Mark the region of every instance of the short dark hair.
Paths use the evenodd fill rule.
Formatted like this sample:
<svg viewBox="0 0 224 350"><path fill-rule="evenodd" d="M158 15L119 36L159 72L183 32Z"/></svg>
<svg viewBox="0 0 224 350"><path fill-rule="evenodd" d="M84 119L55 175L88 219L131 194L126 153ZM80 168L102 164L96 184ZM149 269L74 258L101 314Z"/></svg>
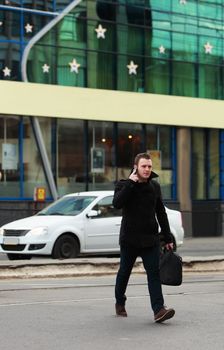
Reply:
<svg viewBox="0 0 224 350"><path fill-rule="evenodd" d="M140 153L135 156L134 163L136 165L138 165L139 161L139 160L143 158L149 160L147 159L151 159L150 154L146 152L142 153Z"/></svg>

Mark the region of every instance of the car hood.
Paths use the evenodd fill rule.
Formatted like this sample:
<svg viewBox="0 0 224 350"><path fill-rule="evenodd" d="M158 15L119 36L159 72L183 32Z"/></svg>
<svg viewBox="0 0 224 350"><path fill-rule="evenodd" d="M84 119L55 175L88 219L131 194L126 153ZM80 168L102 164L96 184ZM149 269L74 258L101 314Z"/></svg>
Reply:
<svg viewBox="0 0 224 350"><path fill-rule="evenodd" d="M4 229L30 229L43 226L45 227L62 225L63 224L67 225L71 222L77 221L74 216L31 216L33 217L29 217L22 219L14 221L3 226Z"/></svg>

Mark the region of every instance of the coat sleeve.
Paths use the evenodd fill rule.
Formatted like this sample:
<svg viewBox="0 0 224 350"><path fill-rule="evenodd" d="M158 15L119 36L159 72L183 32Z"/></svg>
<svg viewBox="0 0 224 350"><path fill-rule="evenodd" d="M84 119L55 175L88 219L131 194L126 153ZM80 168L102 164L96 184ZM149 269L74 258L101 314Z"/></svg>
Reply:
<svg viewBox="0 0 224 350"><path fill-rule="evenodd" d="M115 189L113 201L113 204L115 208L120 209L128 202L131 197L133 188L134 188L135 184L135 182L129 179L128 180L120 181L116 184Z"/></svg>
<svg viewBox="0 0 224 350"><path fill-rule="evenodd" d="M157 195L156 206L156 214L161 230L161 234L163 235L165 243L171 243L172 241L172 237L170 229L170 227L167 215L164 204L163 203L162 197L161 190L159 183L156 183L156 191Z"/></svg>

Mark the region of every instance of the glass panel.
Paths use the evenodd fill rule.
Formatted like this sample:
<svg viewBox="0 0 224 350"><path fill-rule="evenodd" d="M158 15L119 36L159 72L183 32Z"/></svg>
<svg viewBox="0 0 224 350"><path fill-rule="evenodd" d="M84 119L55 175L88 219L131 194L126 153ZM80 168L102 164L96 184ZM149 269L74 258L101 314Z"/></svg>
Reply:
<svg viewBox="0 0 224 350"><path fill-rule="evenodd" d="M0 184L0 189L1 197L5 197L7 198L20 196L20 185L19 156L19 142L18 144L19 136L19 117L13 116L0 116L0 169L2 177Z"/></svg>
<svg viewBox="0 0 224 350"><path fill-rule="evenodd" d="M114 21L116 16L116 5L112 3L116 1L111 0L107 0L101 1L97 0L99 1L96 1L96 11L99 18L100 19L110 21Z"/></svg>
<svg viewBox="0 0 224 350"><path fill-rule="evenodd" d="M116 89L116 56L113 54L108 54L100 52L90 52L92 53L88 53L88 60L92 62L90 66L89 64L88 71L88 76L92 78L89 82L89 87L93 88L104 89Z"/></svg>
<svg viewBox="0 0 224 350"><path fill-rule="evenodd" d="M196 61L197 57L197 49L198 51L197 42L197 36L195 35L184 34L181 32L174 33L176 32L172 33L172 44L173 56L174 60L184 60L189 62L194 61Z"/></svg>
<svg viewBox="0 0 224 350"><path fill-rule="evenodd" d="M186 96L197 96L209 98L223 99L223 74L222 70L224 29L223 24L223 2L219 1L193 2L187 1L185 5L178 1L162 1L150 0L152 12L152 42L151 57L164 59L163 68L165 65L165 60L171 58L170 62L165 73L160 62L148 60L147 65L150 70L149 74L146 73L146 91L150 92L170 94ZM211 45L211 50L206 52L206 44ZM163 47L162 53L157 49L161 46ZM169 82L169 71L173 82ZM198 84L202 91L198 91ZM158 75L159 81L156 80ZM193 62L192 66L189 62Z"/></svg>
<svg viewBox="0 0 224 350"><path fill-rule="evenodd" d="M170 63L168 60L146 59L145 78L146 79L145 84L145 88L146 92L148 92L160 94L167 94L169 95L171 87L171 82Z"/></svg>
<svg viewBox="0 0 224 350"><path fill-rule="evenodd" d="M48 0L40 0L36 1L30 0L23 0L22 5L22 7L31 8L46 11L53 11L56 3L62 5L62 1ZM66 7L66 2L69 3L69 0L63 0L64 7L65 5Z"/></svg>
<svg viewBox="0 0 224 350"><path fill-rule="evenodd" d="M210 130L209 135L209 146L208 159L209 163L208 194L208 198L211 199L218 199L219 197L219 177L220 173L219 162L219 131L217 130Z"/></svg>
<svg viewBox="0 0 224 350"><path fill-rule="evenodd" d="M146 149L149 150L156 150L158 146L157 141L157 130L158 130L157 126L151 125L146 125Z"/></svg>
<svg viewBox="0 0 224 350"><path fill-rule="evenodd" d="M96 122L92 121L94 122L89 122L88 134L89 142L89 167L90 171L89 178L89 190L109 190L114 188L114 182L116 178L115 159L115 150L113 138L113 123L109 122Z"/></svg>
<svg viewBox="0 0 224 350"><path fill-rule="evenodd" d="M37 214L40 215L57 215L74 216L80 214L87 206L93 202L96 198L95 196L66 196L62 198L61 198L44 209Z"/></svg>
<svg viewBox="0 0 224 350"><path fill-rule="evenodd" d="M16 81L21 80L20 73L20 47L18 44L8 41L4 41L4 39L2 43L0 39L0 79L8 80L12 80ZM9 75L5 75L3 69L7 68L6 67L10 70Z"/></svg>
<svg viewBox="0 0 224 350"><path fill-rule="evenodd" d="M24 174L23 195L25 197L33 198L34 192L35 187L44 187L46 190L46 194L48 198L50 195L44 172L43 171L43 167L39 151L38 151L36 143L30 122L29 118L25 117L27 118L23 118L23 170ZM47 118L38 118L39 121L45 145L48 152L49 160L51 154L50 150L51 140L51 119Z"/></svg>
<svg viewBox="0 0 224 350"><path fill-rule="evenodd" d="M96 1L83 1L77 6L36 43L30 52L28 60L28 80L32 82L96 88L176 95L223 99L223 71L224 35L223 18L224 10L222 1L188 1L184 5L178 0L125 1L100 0ZM32 33L24 33L24 41L28 40L48 22L50 17L29 13L24 13L24 21L34 26ZM20 20L18 13L12 14L8 11L12 18L6 23L11 23L5 34L2 26L0 30L4 36L2 46L6 45L5 39L19 39L21 27L18 32ZM63 8L68 4L68 0L63 3L52 2L45 0L44 9ZM132 61L138 66L135 74L129 74L127 66ZM105 31L105 37L97 37L96 30L100 24ZM17 71L13 73L13 79L19 79L17 75L18 67L8 67ZM31 7L40 8L44 5L40 3L31 3ZM69 65L75 61L78 65L73 71ZM211 44L211 52L206 52L205 44Z"/></svg>
<svg viewBox="0 0 224 350"><path fill-rule="evenodd" d="M223 93L223 69L217 66L201 65L200 64L199 71L199 97L215 99L221 98Z"/></svg>
<svg viewBox="0 0 224 350"><path fill-rule="evenodd" d="M28 12L24 12L23 17L24 15L23 22L22 20L23 26L24 40L27 41L28 41L44 27L47 23L53 19L51 16L41 15L36 13ZM27 30L26 27L28 23L31 27L28 26L29 29ZM17 24L17 28L20 28L19 24L18 26Z"/></svg>
<svg viewBox="0 0 224 350"><path fill-rule="evenodd" d="M192 132L192 198L195 199L206 199L206 182L205 161L205 137L204 130L202 129L193 129Z"/></svg>
<svg viewBox="0 0 224 350"><path fill-rule="evenodd" d="M122 211L123 210L114 208L113 203L112 205L113 196L108 196L110 197L106 197L99 201L92 209L97 211L98 213L99 214L95 217L98 218L113 217L122 215Z"/></svg>
<svg viewBox="0 0 224 350"><path fill-rule="evenodd" d="M84 139L84 128L83 121L62 119L58 119L57 122L57 166L56 175L57 173L57 178L58 192L60 196L70 192L74 192L85 191L85 184L86 178L84 173L85 169Z"/></svg>
<svg viewBox="0 0 224 350"><path fill-rule="evenodd" d="M55 10L61 12L59 11L65 10L63 9L71 3L71 0L52 0L53 4L54 4Z"/></svg>
<svg viewBox="0 0 224 350"><path fill-rule="evenodd" d="M166 199L171 199L172 177L172 156L171 152L172 146L172 139L171 135L172 129L171 127L159 127L147 125L146 128L147 135L146 140L146 148L149 152L151 156L153 164L153 169L159 176L159 182L160 182L163 195Z"/></svg>
<svg viewBox="0 0 224 350"><path fill-rule="evenodd" d="M134 159L137 154L143 151L143 139L142 124L120 123L118 125L118 150L117 155L118 159L117 164L118 162L118 179L124 178L128 178L128 177L133 166Z"/></svg>
<svg viewBox="0 0 224 350"><path fill-rule="evenodd" d="M39 40L31 49L28 59L27 72L29 82L47 83L74 86L86 86L86 42L87 38L86 29L86 13L85 2L83 2L77 7L76 7ZM44 71L44 66L49 68Z"/></svg>
<svg viewBox="0 0 224 350"><path fill-rule="evenodd" d="M2 25L0 27L0 33L2 34L1 38L2 36L4 39L17 40L15 39L19 40L20 38L20 15L19 11L12 11L4 10L4 12L1 8L0 13L0 20L2 23Z"/></svg>
<svg viewBox="0 0 224 350"><path fill-rule="evenodd" d="M197 96L198 92L196 81L196 67L195 65L191 63L177 62L173 62L172 71L172 94L178 96L190 96L194 97Z"/></svg>

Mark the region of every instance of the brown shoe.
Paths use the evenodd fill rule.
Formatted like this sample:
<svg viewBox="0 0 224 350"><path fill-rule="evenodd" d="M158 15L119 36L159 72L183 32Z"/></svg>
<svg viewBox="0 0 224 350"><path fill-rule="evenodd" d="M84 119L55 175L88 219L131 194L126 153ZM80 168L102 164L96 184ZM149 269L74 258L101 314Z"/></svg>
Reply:
<svg viewBox="0 0 224 350"><path fill-rule="evenodd" d="M116 315L119 316L123 317L127 317L127 313L124 305L120 305L116 303L115 305Z"/></svg>
<svg viewBox="0 0 224 350"><path fill-rule="evenodd" d="M175 313L175 310L173 309L167 309L163 307L164 308L161 308L159 312L154 315L154 318L155 322L160 323L173 317Z"/></svg>

